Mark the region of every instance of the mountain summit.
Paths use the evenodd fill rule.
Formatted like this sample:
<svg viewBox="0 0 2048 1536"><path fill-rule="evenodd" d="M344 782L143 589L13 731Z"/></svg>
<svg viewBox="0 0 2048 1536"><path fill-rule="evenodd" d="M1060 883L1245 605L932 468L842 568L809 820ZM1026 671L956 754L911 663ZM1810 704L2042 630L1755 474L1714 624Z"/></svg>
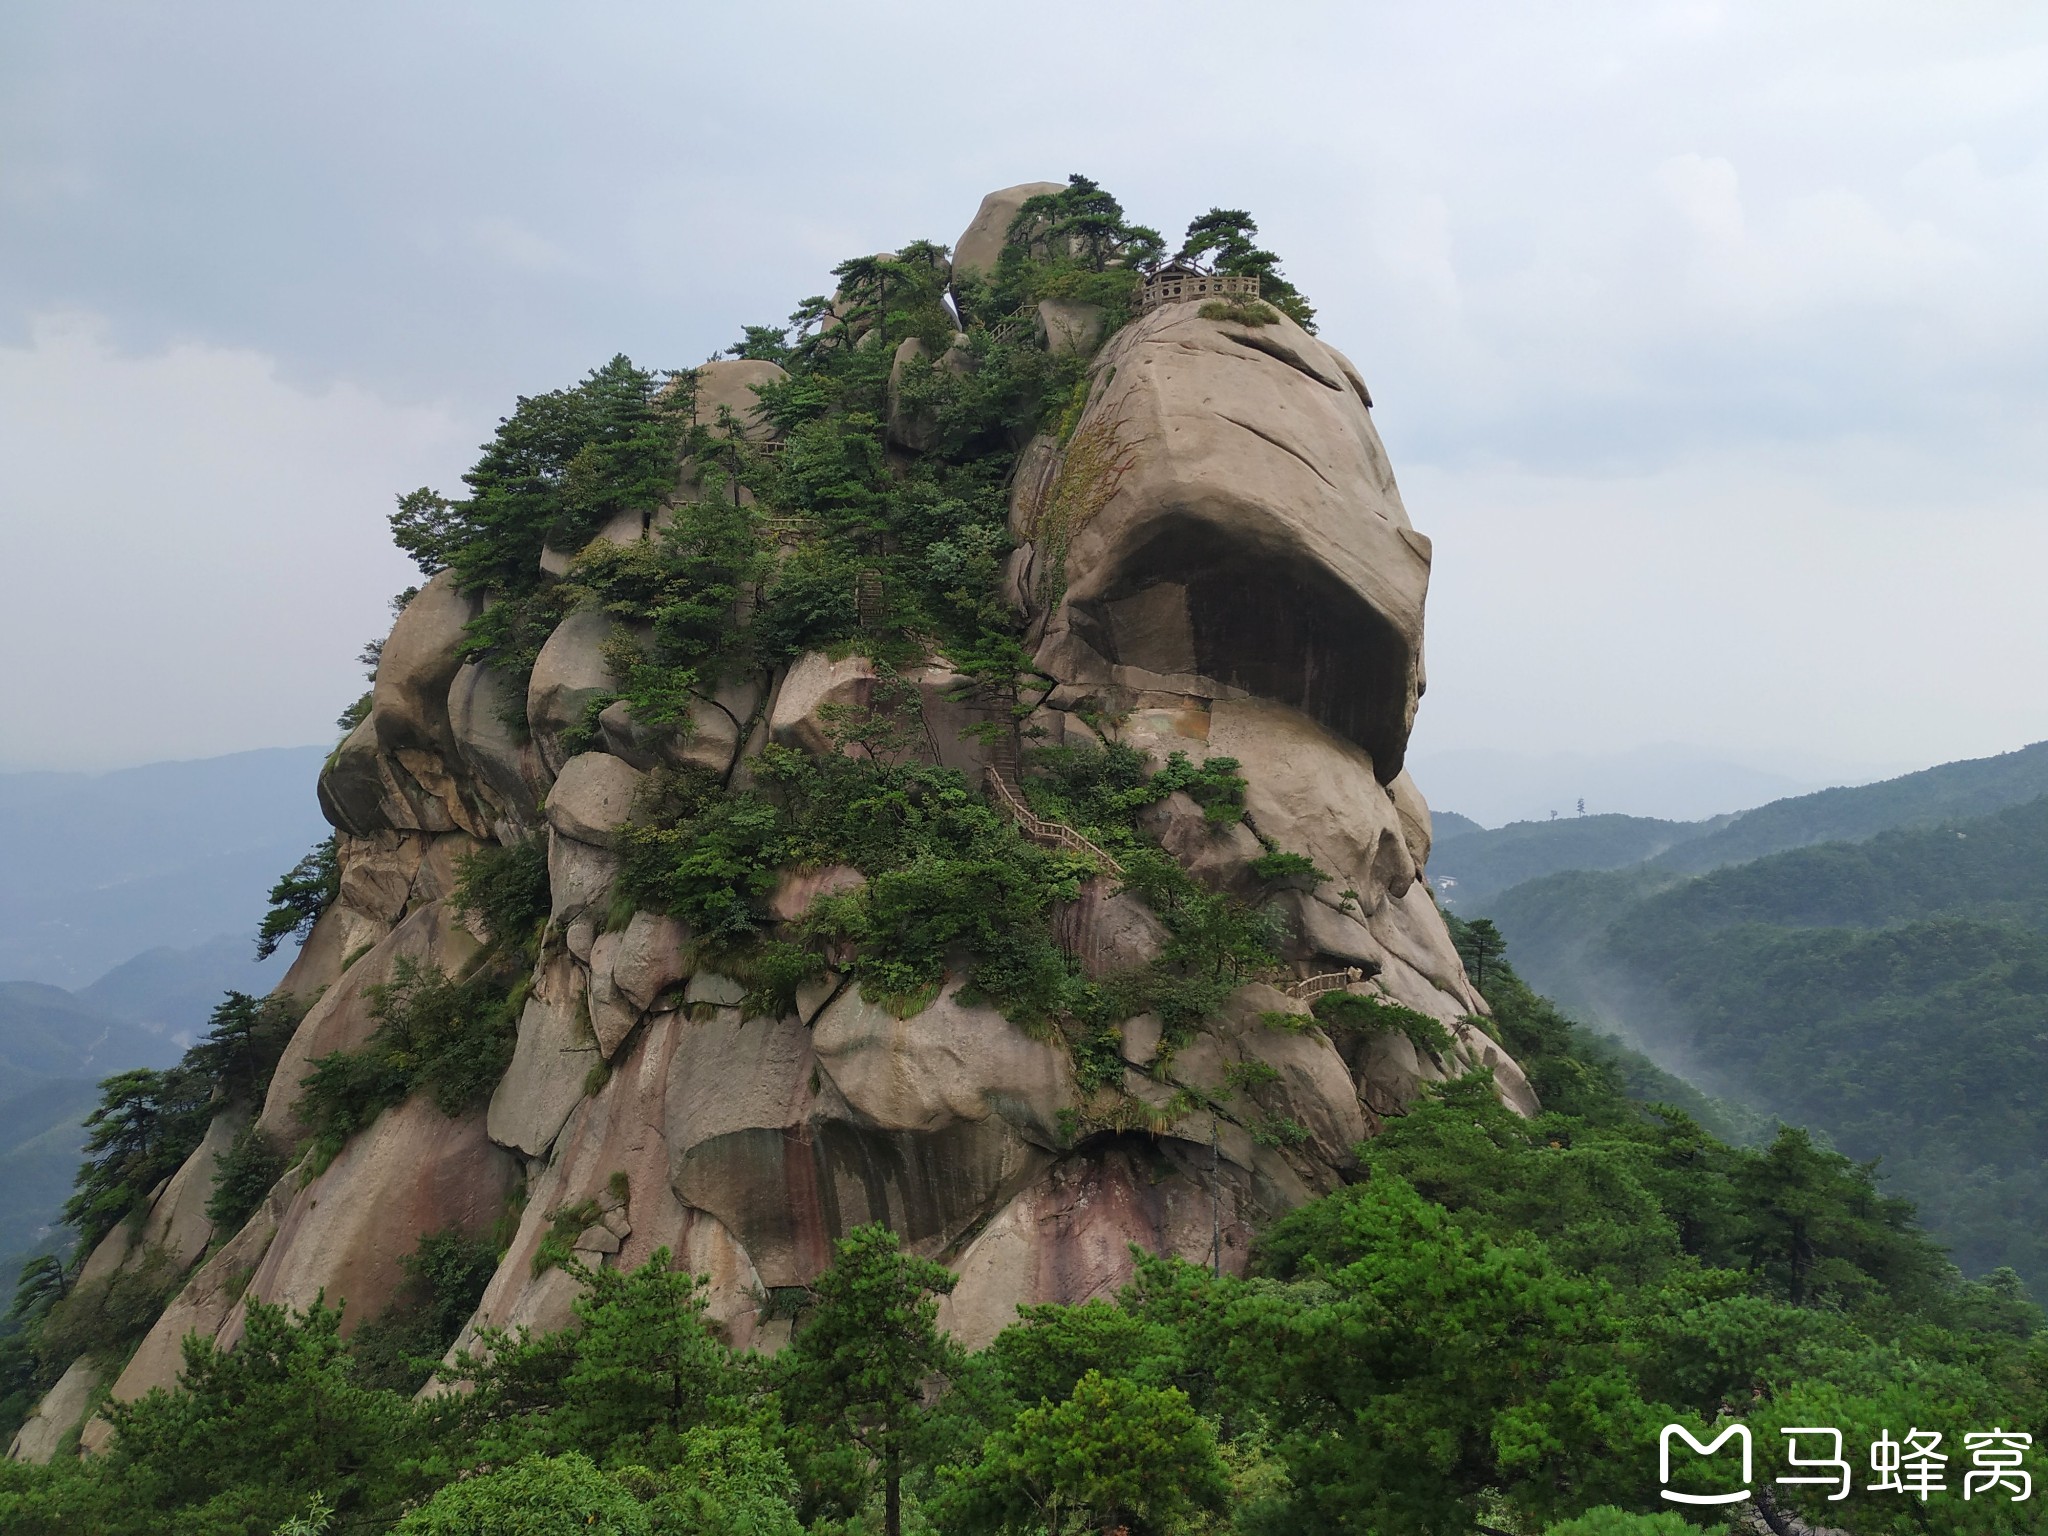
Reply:
<svg viewBox="0 0 2048 1536"><path fill-rule="evenodd" d="M436 1233L497 1234L502 1258L457 1347L490 1328L563 1326L578 1288L561 1261L631 1268L660 1248L710 1281L710 1309L736 1344L775 1345L840 1235L876 1220L959 1275L941 1321L978 1346L1030 1303L1108 1295L1130 1276L1130 1244L1242 1272L1255 1230L1341 1181L1359 1144L1435 1082L1484 1066L1511 1108L1538 1108L1521 1071L1494 1040L1424 878L1430 815L1402 765L1419 697L1430 542L1409 524L1359 370L1306 327L1313 314L1230 213L1197 220L1178 259L1081 178L991 193L955 250L922 244L846 263L786 329L752 328L734 356L659 380L618 359L575 389L520 402L455 502L425 490L405 498L395 527L430 575L385 639L368 706L319 774L319 804L336 831L333 889L279 994L303 1013L260 1093L231 1091L188 1161L90 1256L87 1276L165 1264L187 1277L112 1389L124 1401L174 1379L185 1334L236 1341L248 1302L343 1302L351 1330L399 1296L415 1246Z"/></svg>

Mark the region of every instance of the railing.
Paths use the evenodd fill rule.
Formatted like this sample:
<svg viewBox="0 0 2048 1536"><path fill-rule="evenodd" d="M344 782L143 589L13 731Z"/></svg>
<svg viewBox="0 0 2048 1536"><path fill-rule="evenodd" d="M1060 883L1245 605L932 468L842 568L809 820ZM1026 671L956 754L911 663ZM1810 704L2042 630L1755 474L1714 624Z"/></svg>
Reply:
<svg viewBox="0 0 2048 1536"><path fill-rule="evenodd" d="M1339 991L1365 979L1365 973L1360 967L1350 967L1340 971L1323 973L1300 980L1281 989L1286 994L1297 999L1306 1000L1334 991Z"/></svg>
<svg viewBox="0 0 2048 1536"><path fill-rule="evenodd" d="M1016 821L1027 837L1039 843L1091 858L1103 865L1109 873L1120 875L1124 872L1119 862L1093 842L1068 825L1039 817L1025 804L1010 785L994 768L986 771L986 779L993 789L998 803Z"/></svg>
<svg viewBox="0 0 2048 1536"><path fill-rule="evenodd" d="M881 572L869 568L860 572L856 580L855 593L857 622L865 627L877 624L887 615L885 592Z"/></svg>
<svg viewBox="0 0 2048 1536"><path fill-rule="evenodd" d="M1138 310L1141 314L1165 304L1231 296L1259 298L1260 282L1259 277L1216 274L1174 274L1157 276L1146 280L1139 297Z"/></svg>
<svg viewBox="0 0 2048 1536"><path fill-rule="evenodd" d="M1013 316L994 325L990 330L990 339L996 343L1007 342L1028 331L1035 333L1036 325L1035 314Z"/></svg>

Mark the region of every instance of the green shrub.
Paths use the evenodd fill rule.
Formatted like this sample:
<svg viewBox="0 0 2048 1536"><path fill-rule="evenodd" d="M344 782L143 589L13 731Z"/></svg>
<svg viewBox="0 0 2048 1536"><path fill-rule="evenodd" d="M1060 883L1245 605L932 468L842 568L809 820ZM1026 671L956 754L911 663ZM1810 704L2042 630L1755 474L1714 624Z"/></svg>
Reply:
<svg viewBox="0 0 2048 1536"><path fill-rule="evenodd" d="M88 1355L106 1372L116 1371L150 1328L182 1280L182 1272L161 1247L150 1247L130 1256L124 1267L108 1277L77 1286L50 1309L41 1322L36 1348L52 1367Z"/></svg>
<svg viewBox="0 0 2048 1536"><path fill-rule="evenodd" d="M551 910L551 901L545 837L535 837L506 846L488 845L458 860L453 898L456 908L480 920L490 940L529 952Z"/></svg>
<svg viewBox="0 0 2048 1536"><path fill-rule="evenodd" d="M392 980L367 989L377 1027L361 1049L318 1058L304 1081L299 1113L314 1130L314 1152L307 1165L311 1175L324 1169L348 1138L415 1092L427 1092L444 1113L454 1116L474 1107L493 1089L510 1062L526 982L489 955L474 972L461 979L403 957L396 961Z"/></svg>
<svg viewBox="0 0 2048 1536"><path fill-rule="evenodd" d="M1261 327L1277 323L1281 316L1274 308L1258 300L1241 295L1232 295L1223 299L1206 302L1199 309L1200 318L1250 327Z"/></svg>
<svg viewBox="0 0 2048 1536"><path fill-rule="evenodd" d="M1251 862L1250 868L1253 874L1263 881L1277 882L1301 880L1311 884L1325 883L1333 877L1321 870L1306 856L1284 850L1265 854Z"/></svg>
<svg viewBox="0 0 2048 1536"><path fill-rule="evenodd" d="M801 1536L804 1528L793 1507L800 1489L782 1452L759 1426L749 1425L695 1427L678 1438L676 1460L656 1471L643 1467L623 1468L615 1475L647 1504L655 1532L728 1532L735 1536Z"/></svg>
<svg viewBox="0 0 2048 1536"><path fill-rule="evenodd" d="M1254 1117L1248 1124L1250 1135L1257 1145L1270 1148L1286 1148L1300 1146L1308 1140L1311 1134L1307 1127L1292 1117L1261 1115Z"/></svg>
<svg viewBox="0 0 2048 1536"><path fill-rule="evenodd" d="M253 1214L287 1166L287 1158L275 1142L252 1122L243 1128L217 1162L213 1178L213 1187L205 1213L219 1236L233 1234Z"/></svg>
<svg viewBox="0 0 2048 1536"><path fill-rule="evenodd" d="M1696 1536L1697 1528L1674 1511L1662 1511L1648 1515L1625 1512L1613 1506L1601 1506L1567 1521L1547 1527L1542 1536Z"/></svg>
<svg viewBox="0 0 2048 1536"><path fill-rule="evenodd" d="M646 1536L651 1529L647 1512L617 1480L598 1469L588 1457L573 1452L563 1457L529 1456L507 1467L445 1486L419 1508L407 1514L395 1528L397 1536L553 1536L570 1531L598 1536Z"/></svg>
<svg viewBox="0 0 2048 1536"><path fill-rule="evenodd" d="M269 895L270 907L258 929L257 958L268 959L289 937L302 946L316 921L338 897L340 877L336 834L328 835L276 882Z"/></svg>
<svg viewBox="0 0 2048 1536"><path fill-rule="evenodd" d="M1397 1032L1406 1036L1417 1048L1441 1058L1450 1050L1453 1038L1443 1024L1427 1015L1374 996L1340 991L1321 994L1311 1005L1315 1018L1332 1031L1352 1031L1364 1034Z"/></svg>
<svg viewBox="0 0 2048 1536"><path fill-rule="evenodd" d="M450 1229L422 1236L413 1252L399 1259L407 1281L382 1314L359 1325L349 1342L357 1380L366 1386L384 1388L409 1396L423 1386L476 1307L497 1268L498 1254L493 1242Z"/></svg>

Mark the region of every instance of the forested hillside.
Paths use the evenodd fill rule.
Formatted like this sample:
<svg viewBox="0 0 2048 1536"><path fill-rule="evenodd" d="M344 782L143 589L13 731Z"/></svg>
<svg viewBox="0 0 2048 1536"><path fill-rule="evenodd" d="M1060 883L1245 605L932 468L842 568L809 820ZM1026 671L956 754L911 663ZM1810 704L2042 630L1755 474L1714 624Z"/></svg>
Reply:
<svg viewBox="0 0 2048 1536"><path fill-rule="evenodd" d="M1174 1259L1147 1259L1118 1298L1030 1308L982 1352L966 1354L935 1327L937 1300L956 1280L874 1227L850 1233L815 1286L773 1302L796 1316L794 1340L774 1358L732 1352L705 1314L701 1282L669 1270L666 1251L632 1272L591 1268L562 1248L549 1256L583 1292L571 1328L542 1338L493 1337L437 1374L463 1392L412 1398L488 1273L489 1249L439 1236L421 1242L405 1308L342 1339L333 1310L296 1314L256 1303L234 1354L194 1341L183 1387L111 1409L118 1433L106 1455L0 1468L0 1527L17 1536L285 1531L853 1533L891 1524L951 1532L1339 1533L1343 1536L1663 1536L1727 1528L1721 1509L1656 1513L1655 1448L1660 1425L1753 1427L1760 1501L1781 1530L1792 1513L1870 1536L1949 1530L1996 1535L2036 1530L2031 1504L1940 1496L1932 1507L1888 1493L1785 1486L1785 1424L1834 1424L1855 1448L1907 1423L1960 1437L1988 1425L2048 1430L2048 1361L2039 1316L2008 1275L1968 1284L1860 1168L1789 1130L1754 1151L1725 1146L1680 1113L1632 1102L1602 1049L1495 962L1485 983L1496 1026L1543 1094L1549 1112L1530 1122L1503 1108L1482 1074L1444 1084L1364 1147L1359 1181L1301 1209L1264 1237L1248 1280ZM24 1289L25 1339L75 1325L74 1305ZM1318 1012L1337 1029L1361 1001L1339 995ZM1705 1466L1678 1468L1677 1484L1707 1492Z"/></svg>
<svg viewBox="0 0 2048 1536"><path fill-rule="evenodd" d="M1492 830L1468 822L1464 833L1447 836L1439 831L1429 870L1439 885L1444 906L1455 912L1480 912L1489 899L1514 886L1563 870L1614 870L1642 863L1683 841L1699 837L1722 823L1689 823L1615 815L1596 815L1514 823ZM1432 821L1439 826L1453 818L1437 814Z"/></svg>
<svg viewBox="0 0 2048 1536"><path fill-rule="evenodd" d="M2048 794L2048 743L2036 743L2009 753L1947 764L1873 784L1833 789L1777 801L1745 813L1702 837L1681 844L1656 860L1661 866L1681 872L1700 872L1796 847L1827 841L1867 838L1885 830L1933 825L1938 822L1981 815Z"/></svg>
<svg viewBox="0 0 2048 1536"><path fill-rule="evenodd" d="M1852 1158L1879 1159L1888 1187L1918 1201L1928 1222L1970 1273L2010 1264L2037 1287L2048 1282L2048 1121L2037 1088L2048 1053L2048 798L1967 821L1791 850L1684 882L1663 871L1557 875L1504 894L1492 909L1514 952L1533 976L1640 1038L1658 1055L1717 1092L1826 1134Z"/></svg>

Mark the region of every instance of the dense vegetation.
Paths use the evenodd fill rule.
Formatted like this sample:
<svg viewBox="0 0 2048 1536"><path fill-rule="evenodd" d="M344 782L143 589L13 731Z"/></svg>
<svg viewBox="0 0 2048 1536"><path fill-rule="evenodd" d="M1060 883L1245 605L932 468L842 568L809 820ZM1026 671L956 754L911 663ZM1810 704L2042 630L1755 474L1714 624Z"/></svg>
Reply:
<svg viewBox="0 0 2048 1536"><path fill-rule="evenodd" d="M209 1032L171 1069L122 1072L100 1084L99 1102L87 1118L86 1159L63 1215L78 1239L71 1259L54 1252L36 1256L23 1268L15 1298L0 1334L0 1426L11 1430L72 1360L85 1355L105 1364L122 1360L155 1319L175 1280L160 1255L147 1252L119 1274L78 1285L83 1259L122 1223L139 1220L153 1191L185 1162L218 1114L250 1115L260 1105L274 1067L299 1019L300 1008L286 995L261 1000L232 992L214 1011ZM250 1136L238 1136L215 1195L234 1204L247 1199L250 1160L260 1152Z"/></svg>
<svg viewBox="0 0 2048 1536"><path fill-rule="evenodd" d="M256 957L267 960L289 938L302 946L318 918L338 898L340 877L337 839L332 834L318 844L278 880L269 893L270 906L259 926Z"/></svg>
<svg viewBox="0 0 2048 1536"><path fill-rule="evenodd" d="M1232 765L1175 766L1148 780L1133 753L1034 753L1024 793L1113 852L1175 936L1169 954L1143 975L1090 983L1052 940L1051 911L1096 870L1090 861L1033 846L958 773L914 760L926 744L908 669L941 655L960 680L951 692L1005 733L1051 685L1032 671L1017 617L997 594L1018 448L1038 431L1071 439L1086 398L1086 357L1045 347L1034 325L1041 300L1096 304L1113 332L1166 243L1091 181L1076 176L1065 189L1024 203L993 273L956 279L957 331L943 251L924 242L840 264L836 295L806 300L783 327L751 326L733 354L780 365L788 376L755 391L779 446L770 453L697 409L694 373L658 377L617 358L572 390L521 401L469 477L465 502L421 491L403 498L393 531L426 572L444 569L487 602L470 631L473 654L518 677L562 612L586 604L617 621L609 658L619 687L591 703L589 718L621 698L639 727L685 733L708 694L807 652L857 646L882 669L873 704L833 723L855 756L819 762L771 748L740 786L686 770L657 773L626 844L625 899L684 918L720 967L746 981L758 1006L781 1006L829 958L856 973L869 996L906 1010L930 998L952 950L973 955L972 986L1025 1025L1064 1028L1083 1062L1114 1078L1113 1022L1151 1008L1176 1030L1193 1025L1232 982L1273 964L1271 924L1250 907L1204 892L1134 832L1137 812L1179 788L1230 816ZM1180 256L1259 277L1277 305L1310 315L1241 210L1215 210L1190 224ZM764 908L780 870L836 863L861 871L861 889L823 901L800 931L770 939ZM341 1128L390 1098L370 1073L359 1086L315 1084ZM660 534L641 543L591 540L614 517L636 515ZM1049 497L1049 520L1078 517L1089 493L1064 475ZM1069 464L1115 475L1113 444L1099 465L1086 442L1070 442ZM562 580L543 578L542 549L574 553Z"/></svg>
<svg viewBox="0 0 2048 1536"><path fill-rule="evenodd" d="M414 1404L404 1351L370 1326L343 1341L334 1312L251 1308L247 1339L230 1356L190 1343L185 1388L117 1409L115 1445L91 1462L0 1469L0 1525L12 1532L528 1531L963 1532L1335 1532L1435 1536L1475 1531L1630 1536L1722 1528L1724 1511L1654 1514L1658 1427L1752 1425L1762 1486L1787 1471L1783 1424L1840 1426L1855 1458L1882 1429L1939 1428L1954 1451L1947 1493L1928 1502L1860 1490L1834 1505L1817 1489L1777 1487L1775 1504L1867 1535L2033 1530L2032 1504L1960 1500L1961 1434L1995 1426L2048 1433L2048 1337L2010 1276L1967 1284L1860 1167L1788 1130L1754 1151L1722 1144L1681 1113L1630 1101L1606 1055L1498 963L1486 986L1502 1038L1528 1066L1550 1109L1532 1122L1501 1109L1483 1075L1448 1084L1364 1148L1360 1180L1278 1223L1243 1281L1152 1258L1117 1302L1031 1308L985 1351L967 1356L935 1328L936 1301L952 1279L872 1227L851 1233L802 1305L793 1342L774 1357L732 1353L705 1316L702 1283L656 1259L631 1274L566 1264L585 1287L573 1328L551 1337L491 1337L449 1373L469 1389ZM416 1261L444 1297L462 1295L485 1261L442 1244Z"/></svg>
<svg viewBox="0 0 2048 1536"><path fill-rule="evenodd" d="M2036 1286L2048 1282L2048 1123L2033 1087L2048 1064L2048 800L2037 800L1973 820L1796 849L1685 881L1647 870L1555 876L1508 893L1492 906L1516 951L1545 984L1625 1025L1727 1096L1823 1133L1852 1157L1881 1160L1888 1187L1919 1201L1932 1227L1972 1273L2008 1265Z"/></svg>

